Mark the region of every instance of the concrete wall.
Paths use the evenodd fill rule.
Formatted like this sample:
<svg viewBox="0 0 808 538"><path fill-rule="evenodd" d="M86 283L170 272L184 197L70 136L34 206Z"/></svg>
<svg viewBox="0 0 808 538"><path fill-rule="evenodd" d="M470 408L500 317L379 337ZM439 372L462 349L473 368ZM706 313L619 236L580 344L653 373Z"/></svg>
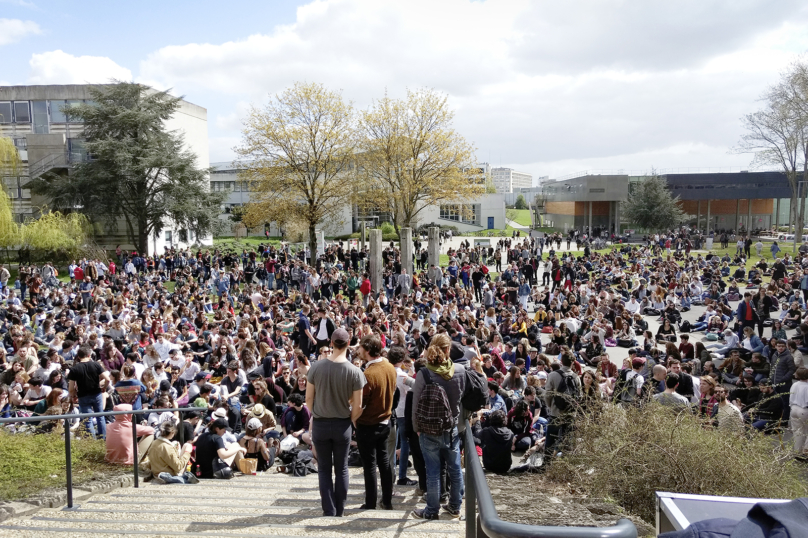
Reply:
<svg viewBox="0 0 808 538"><path fill-rule="evenodd" d="M440 206L428 206L421 211L418 216L418 226L425 224L434 224L447 226L453 226L462 232L473 232L478 231L482 232L488 229L488 217L494 217L494 229L504 229L506 226L506 215L504 194L486 194L473 199L462 201L463 204L479 204L478 224L474 225L452 220L440 218Z"/></svg>

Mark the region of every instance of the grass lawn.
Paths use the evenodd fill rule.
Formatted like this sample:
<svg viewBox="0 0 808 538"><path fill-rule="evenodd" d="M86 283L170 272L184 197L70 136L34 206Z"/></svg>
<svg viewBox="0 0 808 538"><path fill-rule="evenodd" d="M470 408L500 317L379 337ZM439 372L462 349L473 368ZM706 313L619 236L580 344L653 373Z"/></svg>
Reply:
<svg viewBox="0 0 808 538"><path fill-rule="evenodd" d="M512 220L518 224L525 226L531 226L531 219L530 210L525 210L509 209L505 211L508 219Z"/></svg>
<svg viewBox="0 0 808 538"><path fill-rule="evenodd" d="M59 434L30 435L25 433L10 434L0 430L0 501L23 499L46 488L65 486L65 474L66 470L64 441ZM108 464L104 461L106 450L104 440L72 439L72 468L74 485L91 479L131 471L131 466L115 465Z"/></svg>
<svg viewBox="0 0 808 538"><path fill-rule="evenodd" d="M223 237L221 238L214 238L213 243L214 248L238 250L249 249L254 248L262 244L266 245L271 244L275 246L280 246L281 242L280 238L270 237L268 240L264 237L249 237L243 238Z"/></svg>

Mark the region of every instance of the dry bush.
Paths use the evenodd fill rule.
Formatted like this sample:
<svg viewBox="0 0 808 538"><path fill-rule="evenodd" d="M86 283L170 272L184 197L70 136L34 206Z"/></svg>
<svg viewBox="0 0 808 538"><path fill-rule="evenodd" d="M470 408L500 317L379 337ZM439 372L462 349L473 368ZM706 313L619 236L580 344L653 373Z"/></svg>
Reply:
<svg viewBox="0 0 808 538"><path fill-rule="evenodd" d="M580 416L574 431L565 440L564 455L552 463L548 470L548 477L592 496L612 498L629 511L648 521L655 520L655 491L711 495L770 498L794 498L806 495L806 485L802 470L788 449L780 446L777 439L759 434L737 435L704 428L702 420L686 411L678 413L669 408L654 403L642 408L625 409L609 405L596 414Z"/></svg>

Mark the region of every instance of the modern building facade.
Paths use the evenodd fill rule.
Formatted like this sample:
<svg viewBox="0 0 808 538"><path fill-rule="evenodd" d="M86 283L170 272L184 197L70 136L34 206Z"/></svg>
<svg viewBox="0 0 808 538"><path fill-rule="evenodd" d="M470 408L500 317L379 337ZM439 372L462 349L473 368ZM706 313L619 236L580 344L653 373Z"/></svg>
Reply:
<svg viewBox="0 0 808 538"><path fill-rule="evenodd" d="M484 194L474 199L457 203L449 203L431 206L422 209L418 216L418 226L425 224L436 224L456 227L460 232L471 232L505 228L505 200L502 194ZM250 200L251 193L249 184L240 180L237 167L232 163L222 162L211 164L211 191L228 193L222 209L221 219L225 221L229 236L235 234L230 217L234 208L246 205ZM384 212L361 210L355 205L346 205L324 225L324 233L329 237L346 236L359 231L363 221L368 226L377 226L385 222L392 222L392 216ZM255 228L248 230L251 235L263 235L268 229L270 236L279 236L280 232L275 223L269 223L268 228Z"/></svg>
<svg viewBox="0 0 808 538"><path fill-rule="evenodd" d="M19 173L12 177L6 172L3 178L3 184L11 198L15 219L21 222L27 218L36 216L37 208L47 204L47 200L35 200L26 186L29 180L48 172L69 174L74 165L88 158L84 145L83 127L79 119L66 115L63 109L67 106L91 102L90 85L40 85L36 86L0 86L0 136L10 137L19 150L23 165ZM179 108L166 123L166 130L182 132L186 148L196 155L198 167L206 169L209 165L207 109L181 100ZM167 247L200 243L211 244L212 238L195 238L191 232L175 229L168 229L150 239L150 253L161 252ZM102 246L114 249L117 244L131 248L121 226L110 226L100 238Z"/></svg>
<svg viewBox="0 0 808 538"><path fill-rule="evenodd" d="M727 173L706 173L662 174L658 176L665 181L674 196L678 196L688 217L687 221L702 230L766 229L794 221L788 210L791 191L784 172L731 172ZM542 183L542 193L545 199L545 218L554 228L562 230L591 228L618 232L632 223L623 223L620 214L620 203L627 200L636 184L646 180L648 176L584 174L575 178Z"/></svg>
<svg viewBox="0 0 808 538"><path fill-rule="evenodd" d="M520 189L532 187L532 175L527 173L521 172L508 168L497 167L491 169L491 175L493 183L496 189L497 193L502 194L515 192Z"/></svg>

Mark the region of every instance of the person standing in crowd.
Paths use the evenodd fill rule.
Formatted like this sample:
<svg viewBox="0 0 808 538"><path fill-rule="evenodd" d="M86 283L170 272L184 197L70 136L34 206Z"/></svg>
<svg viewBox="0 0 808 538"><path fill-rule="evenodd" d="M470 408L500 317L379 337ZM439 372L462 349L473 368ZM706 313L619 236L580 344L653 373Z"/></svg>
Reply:
<svg viewBox="0 0 808 538"><path fill-rule="evenodd" d="M439 519L441 461L446 463L450 494L448 503L442 508L454 517L459 517L464 489L463 479L460 462L460 440L458 432L458 421L460 414L460 400L465 388L465 369L463 365L453 363L449 355L453 343L445 332L434 336L426 351L427 367L419 372L413 390L413 425L419 436L420 444L426 466L427 482L427 508L413 510L413 516L422 519ZM443 431L432 430L431 434L423 430L427 425L434 428L435 424L426 424L423 416L415 410L448 404L448 409L439 409L434 415L445 413L448 419L442 426ZM424 394L434 395L442 391L444 395L441 399L437 396L427 399ZM438 386L440 390L426 389L433 384Z"/></svg>
<svg viewBox="0 0 808 538"><path fill-rule="evenodd" d="M68 373L69 391L74 402L78 404L81 413L101 413L104 409L104 393L111 384L109 372L105 371L101 364L91 359L90 351L85 347L80 347L76 355L76 360ZM106 422L104 417L96 417L88 421L88 428L93 438L97 435L103 439L106 434Z"/></svg>
<svg viewBox="0 0 808 538"><path fill-rule="evenodd" d="M569 428L571 424L570 408L581 392L581 382L577 374L571 370L574 359L570 353L562 353L561 358L561 367L549 374L545 388L545 403L549 414L545 448L545 457L552 457L563 436Z"/></svg>
<svg viewBox="0 0 808 538"><path fill-rule="evenodd" d="M320 360L314 363L308 373L308 385L306 393L306 404L312 414L312 439L318 463L318 476L323 516L343 517L349 482L348 467L348 456L352 426L362 414L362 390L366 383L365 375L347 359L350 336L344 328L338 328L332 335L333 353L324 360Z"/></svg>
<svg viewBox="0 0 808 538"><path fill-rule="evenodd" d="M392 510L393 474L387 450L387 446L391 431L390 419L392 415L393 401L396 389L396 369L381 355L382 349L381 341L377 335L365 335L359 343L358 354L365 367L364 372L366 383L363 388L362 400L364 407L361 415L356 422L356 435L357 445L363 464L365 487L365 502L360 508L366 510L375 509L377 504L377 484L376 468L378 464L382 491L380 507L386 510Z"/></svg>

